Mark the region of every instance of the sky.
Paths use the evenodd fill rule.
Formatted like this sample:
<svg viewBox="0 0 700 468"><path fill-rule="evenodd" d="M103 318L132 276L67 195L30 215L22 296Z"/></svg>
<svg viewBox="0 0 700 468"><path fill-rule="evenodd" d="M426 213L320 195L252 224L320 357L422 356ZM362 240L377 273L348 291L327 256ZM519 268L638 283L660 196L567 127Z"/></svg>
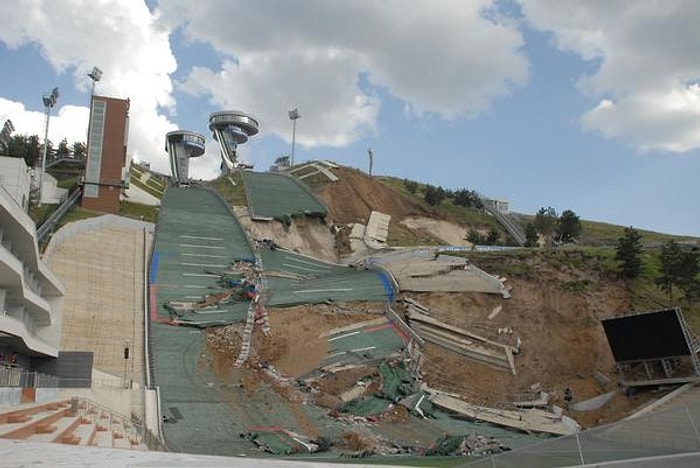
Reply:
<svg viewBox="0 0 700 468"><path fill-rule="evenodd" d="M191 160L190 176L209 180L219 174L219 149L207 127L210 112L238 109L258 118L261 132L238 150L240 159L266 171L276 158L291 153L292 125L287 112L297 107L295 162L322 159L368 171L368 148L374 152L373 175L390 175L453 189L467 188L492 198L509 200L513 211L532 215L541 207L554 207L558 214L567 209L586 219L675 234L700 236L700 27L700 2L694 0L342 0L14 0L0 9L0 123L10 118L18 134L44 136L45 113L41 96L58 86L62 94L50 115L49 140L86 141L91 84L86 74L96 65L105 73L95 85L95 94L131 99L128 152L135 161L150 162L153 169L169 174L164 134L179 129L200 132L207 140L205 156Z"/></svg>

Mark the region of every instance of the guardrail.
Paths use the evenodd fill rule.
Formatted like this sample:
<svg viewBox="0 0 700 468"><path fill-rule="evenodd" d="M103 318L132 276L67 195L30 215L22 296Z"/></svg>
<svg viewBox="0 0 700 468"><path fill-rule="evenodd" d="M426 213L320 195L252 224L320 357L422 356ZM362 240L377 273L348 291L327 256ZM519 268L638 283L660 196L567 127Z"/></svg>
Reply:
<svg viewBox="0 0 700 468"><path fill-rule="evenodd" d="M526 243L526 237L520 225L513 219L511 215L507 215L498 210L491 200L480 195L480 198L485 210L496 218L499 222L508 232L521 247Z"/></svg>
<svg viewBox="0 0 700 468"><path fill-rule="evenodd" d="M132 435L138 438L143 444L147 446L149 450L158 451L167 451L167 449L158 437L145 427L143 423L105 407L87 398L81 397L73 397L72 403L76 408L80 408L88 413L91 409L97 409L105 413L109 414L112 420L118 419L121 423L122 427Z"/></svg>
<svg viewBox="0 0 700 468"><path fill-rule="evenodd" d="M82 192L79 187L75 187L66 199L37 229L37 242L40 243L43 239L55 226L60 220L73 206L76 203Z"/></svg>

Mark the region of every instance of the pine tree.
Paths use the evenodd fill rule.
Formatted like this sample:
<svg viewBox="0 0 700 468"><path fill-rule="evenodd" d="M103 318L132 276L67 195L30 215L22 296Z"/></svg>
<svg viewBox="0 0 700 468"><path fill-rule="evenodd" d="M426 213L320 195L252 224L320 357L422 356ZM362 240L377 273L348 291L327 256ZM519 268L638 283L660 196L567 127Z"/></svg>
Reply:
<svg viewBox="0 0 700 468"><path fill-rule="evenodd" d="M534 224L537 230L543 237L547 245L551 244L553 234L555 233L557 227L558 219L557 214L554 208L550 207L547 208L541 207L538 211L535 216Z"/></svg>
<svg viewBox="0 0 700 468"><path fill-rule="evenodd" d="M528 222L525 227L525 236L526 238L525 247L536 247L538 244L538 236L537 229L532 222Z"/></svg>
<svg viewBox="0 0 700 468"><path fill-rule="evenodd" d="M557 235L560 241L566 243L574 242L581 234L582 230L580 219L572 210L565 210L561 215L558 221L557 230Z"/></svg>
<svg viewBox="0 0 700 468"><path fill-rule="evenodd" d="M670 240L662 246L659 257L660 261L660 276L655 279L657 287L668 294L669 306L673 303L673 287L680 285L680 277L683 261L683 252L678 244L674 240Z"/></svg>
<svg viewBox="0 0 700 468"><path fill-rule="evenodd" d="M641 235L631 226L625 229L624 234L618 240L618 244L615 258L621 263L621 272L625 278L634 278L640 275L642 271L643 264L641 256L644 250L641 243Z"/></svg>

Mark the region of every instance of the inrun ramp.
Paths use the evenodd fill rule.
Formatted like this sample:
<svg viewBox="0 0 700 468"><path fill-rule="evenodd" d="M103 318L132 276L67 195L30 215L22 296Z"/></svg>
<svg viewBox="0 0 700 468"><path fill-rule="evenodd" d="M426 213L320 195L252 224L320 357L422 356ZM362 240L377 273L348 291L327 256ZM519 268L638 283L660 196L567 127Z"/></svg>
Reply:
<svg viewBox="0 0 700 468"><path fill-rule="evenodd" d="M325 217L327 213L327 209L306 186L292 177L283 174L271 172L262 172L242 171L246 194L252 219L276 219L287 223L291 217L302 216Z"/></svg>
<svg viewBox="0 0 700 468"><path fill-rule="evenodd" d="M151 344L155 385L160 386L163 412L172 421L165 424L166 443L171 450L205 454L232 455L246 452L249 444L239 439L238 434L243 428L233 424L234 415L225 401L225 394L220 390L205 358L205 348L202 332L194 328L168 325L169 314L161 305L167 301L196 301L218 289L216 271L223 270L237 259L254 259L252 248L243 230L221 198L212 191L198 188L172 188L167 190L162 201L149 278L149 301L151 321ZM207 311L205 320L217 317L229 323L238 319L244 321L250 303L242 302L227 305L218 312Z"/></svg>

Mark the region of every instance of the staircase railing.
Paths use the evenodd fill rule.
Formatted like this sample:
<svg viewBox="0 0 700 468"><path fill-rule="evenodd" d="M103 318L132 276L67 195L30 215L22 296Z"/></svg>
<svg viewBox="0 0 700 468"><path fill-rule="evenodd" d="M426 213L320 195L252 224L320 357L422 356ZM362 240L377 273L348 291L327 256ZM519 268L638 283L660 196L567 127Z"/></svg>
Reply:
<svg viewBox="0 0 700 468"><path fill-rule="evenodd" d="M75 187L69 195L64 201L37 229L37 242L40 243L47 234L52 231L55 226L62 218L73 206L76 203L82 192L79 187Z"/></svg>

